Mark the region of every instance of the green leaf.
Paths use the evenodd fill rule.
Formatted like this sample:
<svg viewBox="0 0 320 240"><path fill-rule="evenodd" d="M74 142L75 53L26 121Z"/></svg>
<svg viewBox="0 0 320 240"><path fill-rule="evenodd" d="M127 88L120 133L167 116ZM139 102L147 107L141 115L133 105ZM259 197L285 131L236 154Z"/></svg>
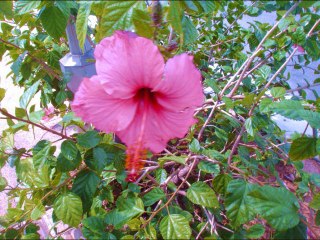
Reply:
<svg viewBox="0 0 320 240"><path fill-rule="evenodd" d="M20 75L20 71L22 64L22 63L24 59L27 54L27 51L25 51L21 54L20 54L11 66L11 69L16 76L19 76Z"/></svg>
<svg viewBox="0 0 320 240"><path fill-rule="evenodd" d="M61 195L56 199L53 205L55 215L56 215L58 219L62 220L64 223L74 227L78 226L81 220L82 216L82 203L80 198L76 195L70 192Z"/></svg>
<svg viewBox="0 0 320 240"><path fill-rule="evenodd" d="M65 31L67 24L68 20L68 16L65 15L58 7L54 6L47 6L41 13L40 18L41 24L42 22L43 27L51 37L58 39L62 36Z"/></svg>
<svg viewBox="0 0 320 240"><path fill-rule="evenodd" d="M272 96L275 98L279 98L284 97L285 93L286 93L286 89L282 87L273 87L270 91Z"/></svg>
<svg viewBox="0 0 320 240"><path fill-rule="evenodd" d="M313 157L317 155L316 145L317 143L317 138L301 137L294 140L291 145L289 153L289 156L293 161L302 160Z"/></svg>
<svg viewBox="0 0 320 240"><path fill-rule="evenodd" d="M165 216L166 216L170 214L179 214L185 217L189 222L192 221L193 217L193 215L187 211L181 209L180 207L176 206L169 206L168 209L164 209L162 212L164 217Z"/></svg>
<svg viewBox="0 0 320 240"><path fill-rule="evenodd" d="M160 232L163 238L166 239L190 239L191 235L191 229L188 222L185 217L179 214L172 214L167 216L162 219L159 226Z"/></svg>
<svg viewBox="0 0 320 240"><path fill-rule="evenodd" d="M132 24L132 13L133 9L137 8L142 9L145 7L144 2L138 1L106 1L100 24L97 28L98 32L96 37L99 42L104 36L109 36L116 30L128 29L129 30Z"/></svg>
<svg viewBox="0 0 320 240"><path fill-rule="evenodd" d="M308 239L307 233L307 229L306 225L302 222L300 221L298 225L285 231L279 232L281 231L276 232L274 236L274 239Z"/></svg>
<svg viewBox="0 0 320 240"><path fill-rule="evenodd" d="M259 214L265 219L266 219L271 226L280 231L292 228L298 224L300 220L298 212L299 206L298 200L295 195L291 192L284 188L277 188L266 185L261 187L257 187L249 193L251 206L253 206L254 210Z"/></svg>
<svg viewBox="0 0 320 240"><path fill-rule="evenodd" d="M209 13L214 11L216 7L215 2L213 1L202 0L198 1L199 0L195 1L198 2L201 6L203 9L205 13Z"/></svg>
<svg viewBox="0 0 320 240"><path fill-rule="evenodd" d="M270 109L276 113L277 113L285 117L296 120L303 120L299 113L301 111L299 110L304 110L302 105L299 101L289 100L283 100L280 102L274 102L271 104L270 105Z"/></svg>
<svg viewBox="0 0 320 240"><path fill-rule="evenodd" d="M254 130L253 126L252 117L249 117L249 118L245 120L245 125L246 131L247 131L249 135L254 136Z"/></svg>
<svg viewBox="0 0 320 240"><path fill-rule="evenodd" d="M0 88L0 101L2 101L5 96L6 90L4 88Z"/></svg>
<svg viewBox="0 0 320 240"><path fill-rule="evenodd" d="M259 109L262 113L266 113L270 111L270 105L272 104L272 100L269 98L265 98L261 100L259 105Z"/></svg>
<svg viewBox="0 0 320 240"><path fill-rule="evenodd" d="M41 202L37 204L36 205L32 211L30 216L32 220L37 220L43 216L46 212L45 208L42 204Z"/></svg>
<svg viewBox="0 0 320 240"><path fill-rule="evenodd" d="M65 140L61 145L61 152L58 157L57 160L57 168L64 172L70 171L76 169L74 168L78 167L81 162L81 156L80 152L77 148L74 142L70 140Z"/></svg>
<svg viewBox="0 0 320 240"><path fill-rule="evenodd" d="M24 235L21 237L22 240L27 239L31 240L32 239L40 239L40 235L36 233L32 233Z"/></svg>
<svg viewBox="0 0 320 240"><path fill-rule="evenodd" d="M189 145L190 152L191 151L195 153L198 153L199 152L201 147L199 142L198 140L194 138Z"/></svg>
<svg viewBox="0 0 320 240"><path fill-rule="evenodd" d="M320 210L320 193L317 193L313 198L309 205L309 207L310 207L316 210Z"/></svg>
<svg viewBox="0 0 320 240"><path fill-rule="evenodd" d="M114 229L119 229L133 217L127 214L129 212L125 211L119 211L116 209L113 210L108 212L105 217L105 223L109 225L112 225L116 228Z"/></svg>
<svg viewBox="0 0 320 240"><path fill-rule="evenodd" d="M51 147L51 142L50 142L46 140L41 140L36 144L32 150L33 156L33 163L35 168L41 168L46 164L50 165L50 159L51 161L53 157L52 156L54 152L55 148L56 147Z"/></svg>
<svg viewBox="0 0 320 240"><path fill-rule="evenodd" d="M19 103L20 103L20 107L26 109L32 98L34 96L38 89L40 82L41 81L38 81L36 82L30 87L26 90L20 98Z"/></svg>
<svg viewBox="0 0 320 240"><path fill-rule="evenodd" d="M98 172L100 172L104 169L107 164L108 156L104 149L100 147L96 147L86 152L84 159L85 157L85 162L89 168Z"/></svg>
<svg viewBox="0 0 320 240"><path fill-rule="evenodd" d="M94 131L88 131L82 134L79 134L77 137L77 141L80 146L87 148L91 148L97 146L101 140L101 137L98 132Z"/></svg>
<svg viewBox="0 0 320 240"><path fill-rule="evenodd" d="M314 112L310 110L305 110L302 105L299 101L288 100L284 100L280 102L274 102L271 104L269 106L271 110L285 117L295 120L305 120L309 123L311 127L315 128L319 128L320 117L320 113L318 112Z"/></svg>
<svg viewBox="0 0 320 240"><path fill-rule="evenodd" d="M67 98L67 92L64 90L62 90L58 92L55 98L55 100L57 104L57 105L61 105Z"/></svg>
<svg viewBox="0 0 320 240"><path fill-rule="evenodd" d="M19 15L20 15L31 12L35 10L40 6L41 2L42 1L36 1L20 0L15 2L15 12Z"/></svg>
<svg viewBox="0 0 320 240"><path fill-rule="evenodd" d="M158 187L151 190L151 191L144 195L142 199L145 206L149 206L153 205L153 204L166 196L162 189Z"/></svg>
<svg viewBox="0 0 320 240"><path fill-rule="evenodd" d="M242 180L234 180L229 182L227 189L227 195L225 200L225 204L227 212L228 217L232 226L238 227L242 224L247 222L254 218L255 214L253 208L254 208L251 204L248 194L254 187L254 185L248 183Z"/></svg>
<svg viewBox="0 0 320 240"><path fill-rule="evenodd" d="M183 165L185 165L187 156L179 156L167 155L169 156L165 156L158 159L159 164L162 165L165 163L163 162L172 161L173 161Z"/></svg>
<svg viewBox="0 0 320 240"><path fill-rule="evenodd" d="M169 23L171 24L173 28L177 33L182 35L182 40L183 38L183 32L182 23L183 13L183 9L181 6L181 5L180 1L170 1L169 11L168 16Z"/></svg>
<svg viewBox="0 0 320 240"><path fill-rule="evenodd" d="M302 119L306 120L310 125L313 128L320 129L320 114L319 112L315 112L308 110L304 110L299 112Z"/></svg>
<svg viewBox="0 0 320 240"><path fill-rule="evenodd" d="M105 227L103 218L95 216L92 216L87 218L82 221L83 226L82 231L83 234L86 239L101 239L104 232Z"/></svg>
<svg viewBox="0 0 320 240"><path fill-rule="evenodd" d="M213 189L217 192L221 194L225 194L227 189L227 187L230 181L232 181L232 177L228 174L221 174L217 176L213 179Z"/></svg>
<svg viewBox="0 0 320 240"><path fill-rule="evenodd" d="M262 225L260 224L256 224L254 225L248 229L246 233L246 237L250 239L258 239L262 237L265 231L265 227Z"/></svg>
<svg viewBox="0 0 320 240"><path fill-rule="evenodd" d="M184 44L190 44L194 43L197 39L199 35L197 30L193 23L192 22L189 17L183 16L182 21L182 26L184 38Z"/></svg>
<svg viewBox="0 0 320 240"><path fill-rule="evenodd" d="M87 212L90 208L91 207L94 195L100 182L100 178L97 175L97 174L92 171L86 170L85 170L80 173L77 176L73 184L72 188L72 192L73 192L78 195L81 199L83 204L83 208L84 212Z"/></svg>
<svg viewBox="0 0 320 240"><path fill-rule="evenodd" d="M189 200L195 204L196 204L207 207L218 207L219 203L217 198L214 192L208 185L203 182L196 182L191 185L187 191L187 195L186 195Z"/></svg>
<svg viewBox="0 0 320 240"><path fill-rule="evenodd" d="M316 225L319 226L320 224L320 211L318 211L316 212L315 221Z"/></svg>
<svg viewBox="0 0 320 240"><path fill-rule="evenodd" d="M133 10L132 17L132 21L135 28L136 32L139 36L142 36L148 38L152 38L153 36L154 28L150 25L152 25L152 22L149 14L148 13L148 12L135 8Z"/></svg>
<svg viewBox="0 0 320 240"><path fill-rule="evenodd" d="M48 166L44 166L43 168L39 169L35 169L31 158L26 158L16 164L16 171L18 179L19 179L31 187L45 187L49 185L49 175Z"/></svg>
<svg viewBox="0 0 320 240"><path fill-rule="evenodd" d="M13 10L12 12L13 6L13 2L11 1L1 1L0 8L0 13L4 13L3 14L7 19L11 19L13 16Z"/></svg>
<svg viewBox="0 0 320 240"><path fill-rule="evenodd" d="M79 151L76 145L73 141L69 140L65 140L61 145L61 152L64 157L70 160L72 160L76 159L79 153Z"/></svg>
<svg viewBox="0 0 320 240"><path fill-rule="evenodd" d="M87 33L88 19L91 9L92 2L88 1L80 1L79 3L80 7L79 7L77 16L76 21L76 32L80 47L81 48L83 49Z"/></svg>
<svg viewBox="0 0 320 240"><path fill-rule="evenodd" d="M220 171L220 167L219 164L214 163L206 161L200 161L198 165L198 168L202 171L206 173L212 173L216 175L218 175Z"/></svg>
<svg viewBox="0 0 320 240"><path fill-rule="evenodd" d="M0 192L4 190L7 185L8 184L6 179L4 177L0 176Z"/></svg>
<svg viewBox="0 0 320 240"><path fill-rule="evenodd" d="M156 179L158 183L159 184L160 184L164 183L167 178L167 173L165 169L157 169L155 173L156 173Z"/></svg>

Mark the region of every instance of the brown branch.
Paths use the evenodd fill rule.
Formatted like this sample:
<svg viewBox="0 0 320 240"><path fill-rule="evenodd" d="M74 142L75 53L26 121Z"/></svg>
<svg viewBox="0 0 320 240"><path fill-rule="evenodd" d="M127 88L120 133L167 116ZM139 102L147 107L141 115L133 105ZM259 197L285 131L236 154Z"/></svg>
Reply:
<svg viewBox="0 0 320 240"><path fill-rule="evenodd" d="M42 129L53 134L60 136L61 138L68 139L74 141L76 140L73 138L56 131L49 128L33 122L31 121L20 118L17 117L10 114L4 110L0 108L0 113L9 118L12 119L27 123Z"/></svg>

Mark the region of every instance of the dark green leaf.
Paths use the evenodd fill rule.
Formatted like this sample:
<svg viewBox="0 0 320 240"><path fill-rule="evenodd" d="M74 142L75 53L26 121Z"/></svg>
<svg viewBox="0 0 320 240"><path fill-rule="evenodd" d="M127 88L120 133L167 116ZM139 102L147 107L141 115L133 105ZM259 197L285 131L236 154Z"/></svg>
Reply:
<svg viewBox="0 0 320 240"><path fill-rule="evenodd" d="M144 195L142 199L145 206L150 206L154 204L156 202L165 197L165 195L162 189L158 187L151 190L151 191Z"/></svg>
<svg viewBox="0 0 320 240"><path fill-rule="evenodd" d="M162 236L165 239L190 239L191 235L191 229L187 220L185 217L179 214L172 214L165 217L161 220L159 228Z"/></svg>
<svg viewBox="0 0 320 240"><path fill-rule="evenodd" d="M101 140L101 137L98 132L94 131L88 131L82 134L79 134L77 137L77 141L80 146L87 148L91 148L97 146Z"/></svg>
<svg viewBox="0 0 320 240"><path fill-rule="evenodd" d="M85 238L90 239L101 239L104 231L105 229L104 221L103 218L95 216L91 216L83 220L82 223L83 225L82 232Z"/></svg>
<svg viewBox="0 0 320 240"><path fill-rule="evenodd" d="M67 92L63 90L62 90L58 92L55 98L55 100L57 104L57 105L61 105L67 98Z"/></svg>
<svg viewBox="0 0 320 240"><path fill-rule="evenodd" d="M234 180L229 182L227 189L227 195L225 200L225 204L227 212L227 215L229 219L231 224L235 227L239 227L240 225L249 221L255 216L254 209L247 194L254 188L254 185L248 183L242 180Z"/></svg>
<svg viewBox="0 0 320 240"><path fill-rule="evenodd" d="M251 206L253 207L255 212L259 213L262 217L266 219L271 226L280 231L292 228L299 223L299 215L298 213L299 205L298 201L293 193L284 188L277 188L266 185L261 187L257 187L249 193Z"/></svg>
<svg viewBox="0 0 320 240"><path fill-rule="evenodd" d="M217 192L221 194L225 194L227 189L227 187L229 183L232 179L232 177L228 174L221 174L217 176L213 179L213 189Z"/></svg>
<svg viewBox="0 0 320 240"><path fill-rule="evenodd" d="M80 198L76 195L70 192L61 195L56 199L53 206L55 215L66 224L71 225L69 226L77 227L79 224L81 220L82 216L82 203Z"/></svg>
<svg viewBox="0 0 320 240"><path fill-rule="evenodd" d="M51 37L58 39L62 36L65 31L67 24L68 18L58 7L54 6L48 6L41 12L40 19L42 24L44 28L48 33Z"/></svg>
<svg viewBox="0 0 320 240"><path fill-rule="evenodd" d="M94 170L98 172L101 172L107 164L108 162L108 156L104 149L100 147L96 147L91 150L87 151L85 155L85 162L87 165L89 167Z"/></svg>
<svg viewBox="0 0 320 240"><path fill-rule="evenodd" d="M250 239L258 239L262 237L265 231L265 227L262 225L260 224L256 224L254 225L248 229L246 233L246 237Z"/></svg>
<svg viewBox="0 0 320 240"><path fill-rule="evenodd" d="M78 195L81 199L83 204L83 208L84 212L87 212L90 208L91 207L94 195L100 182L100 178L97 175L97 174L92 171L86 170L85 170L80 173L77 176L73 184L72 188L72 192L73 192Z"/></svg>
<svg viewBox="0 0 320 240"><path fill-rule="evenodd" d="M285 231L279 232L281 231L276 232L275 236L274 234L274 239L295 239L308 239L307 234L307 228L305 224L300 221L298 225Z"/></svg>
<svg viewBox="0 0 320 240"><path fill-rule="evenodd" d="M73 141L69 140L65 140L61 145L61 152L64 157L70 160L72 160L76 159L79 153L79 151L76 146L76 145Z"/></svg>
<svg viewBox="0 0 320 240"><path fill-rule="evenodd" d="M289 153L289 157L294 161L307 159L308 158L313 157L317 155L316 146L317 140L316 138L302 137L301 137L294 140L291 145Z"/></svg>
<svg viewBox="0 0 320 240"><path fill-rule="evenodd" d="M196 204L207 207L218 207L219 203L217 198L214 192L208 185L203 182L196 182L191 185L187 191L187 195L186 195L189 200L195 204Z"/></svg>

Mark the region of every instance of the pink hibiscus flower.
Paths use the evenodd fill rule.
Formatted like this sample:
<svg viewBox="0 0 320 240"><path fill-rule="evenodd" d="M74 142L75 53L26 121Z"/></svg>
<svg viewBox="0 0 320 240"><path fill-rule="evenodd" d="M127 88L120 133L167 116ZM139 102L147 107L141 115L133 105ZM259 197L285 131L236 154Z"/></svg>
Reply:
<svg viewBox="0 0 320 240"><path fill-rule="evenodd" d="M158 48L151 40L138 36L132 32L116 31L114 35L104 39L96 46L95 53L97 75L83 80L75 96L72 106L74 112L86 122L90 122L97 128L106 132L114 132L127 146L127 161L128 181L135 181L143 165L146 149L156 153L161 152L169 140L176 137L183 138L190 126L196 122L193 116L195 108L202 105L204 98L201 82L201 74L193 63L193 57L186 54L178 55L168 60L166 64Z"/></svg>

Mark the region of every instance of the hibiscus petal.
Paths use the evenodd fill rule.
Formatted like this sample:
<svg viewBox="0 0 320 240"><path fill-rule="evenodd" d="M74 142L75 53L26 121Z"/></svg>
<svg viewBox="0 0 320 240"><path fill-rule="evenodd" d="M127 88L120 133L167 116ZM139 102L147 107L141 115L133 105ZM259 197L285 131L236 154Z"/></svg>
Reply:
<svg viewBox="0 0 320 240"><path fill-rule="evenodd" d="M114 35L104 39L96 46L95 53L97 74L103 76L103 82L107 92L115 97L124 98L131 98L137 89L142 87L149 88L153 88L161 81L164 67L164 60L156 45L155 46L151 40L137 36L133 33L124 31L116 31Z"/></svg>
<svg viewBox="0 0 320 240"><path fill-rule="evenodd" d="M90 78L85 78L82 82L76 94L72 104L72 108L76 115L82 118L83 121L92 123L95 127L106 132L112 132L119 131L126 128L130 123L134 116L136 111L137 105L132 99L117 99L107 93L102 85L102 77L96 75Z"/></svg>
<svg viewBox="0 0 320 240"><path fill-rule="evenodd" d="M202 105L204 100L204 95L202 90L201 79L201 75L199 71L195 66L193 62L193 57L188 55L184 53L185 54L178 55L168 60L165 67L164 74L164 79L152 90L161 93L157 99L161 105L176 111L181 110L188 107L197 107Z"/></svg>
<svg viewBox="0 0 320 240"><path fill-rule="evenodd" d="M155 153L161 152L165 147L168 141L173 138L177 137L181 138L185 136L188 131L189 127L197 121L193 117L194 109L189 108L182 111L177 112L163 108L154 108L149 106L148 108L138 108L136 115L130 125L125 129L116 133L123 142L128 146L133 146L138 145L137 139L138 141L143 121L144 110L146 113L146 118L145 122L144 131L141 143L143 148L148 149Z"/></svg>

